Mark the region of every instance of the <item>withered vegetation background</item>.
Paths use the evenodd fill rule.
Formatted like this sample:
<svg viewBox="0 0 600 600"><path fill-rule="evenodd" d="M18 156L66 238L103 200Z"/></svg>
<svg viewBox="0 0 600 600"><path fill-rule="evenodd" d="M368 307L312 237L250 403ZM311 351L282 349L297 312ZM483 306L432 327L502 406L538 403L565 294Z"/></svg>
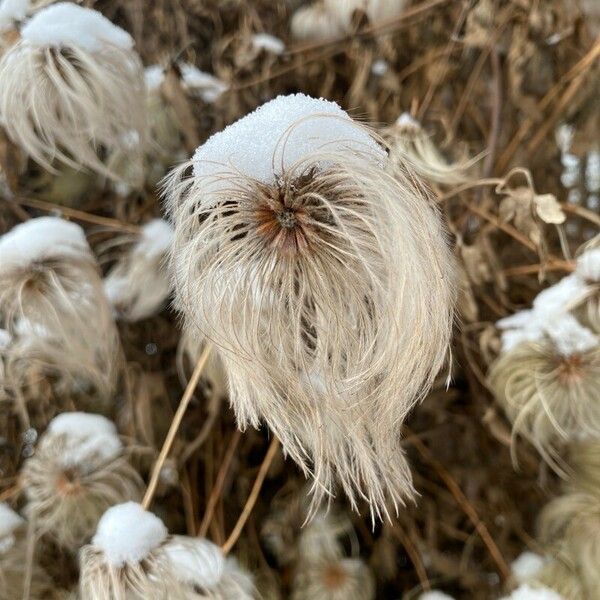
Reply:
<svg viewBox="0 0 600 600"><path fill-rule="evenodd" d="M528 443L516 442L517 467L510 460L510 425L488 390L485 372L500 348L493 322L529 304L538 291L573 270L573 252L598 230L598 200L585 189L585 163L597 144L600 125L597 22L571 0L430 0L409 3L402 16L374 26L356 14L353 35L325 42L299 43L290 38L289 21L299 2L264 0L102 0L84 2L130 32L145 65L173 65L162 89L178 116L188 152L225 126L276 95L298 91L334 100L356 117L385 129L405 110L418 118L446 158L459 161L478 155L474 184L435 188L463 269L459 321L453 346L452 382L446 390L444 373L431 395L413 412L406 427L404 444L419 495L416 505L408 505L395 522L371 526L367 513L352 516L362 555L377 579L378 598L393 598L428 587L440 587L459 598L491 598L500 595L512 561L526 548L535 549L535 516L556 491L559 482ZM205 383L197 390L176 441L167 475L162 478L154 509L172 532L195 534L231 441L238 444L206 535L222 544L244 505L269 442L267 431L247 431L239 437L225 395ZM135 466L146 479L183 389L176 352L180 336L176 315L167 308L158 316L119 327L125 355L119 393L118 427L140 448ZM279 567L260 537L274 504L302 489L305 481L293 463L277 454L235 553L257 575L259 586L287 589L291 573ZM103 227L102 216L117 221L126 229L161 214L160 197L155 188L123 197L100 188L77 203L78 214L65 209L63 214L83 224L93 245L100 246L119 232ZM0 142L0 163L15 198L0 202L0 232L4 233L25 217L47 214L56 198L44 195L43 172L32 164L24 169L17 150L4 137ZM0 403L0 498L9 499L18 492L17 476L27 442L9 403ZM175 65L183 59L229 83L229 88L212 104L186 94ZM570 152L581 159L581 173L565 186L556 129L565 122L574 127ZM73 558L53 547L40 556L57 583L67 585L77 577ZM252 34L265 32L284 40L287 50L279 56L253 47ZM553 194L567 216L559 231L543 208L542 194ZM41 403L34 408L48 418L65 407ZM292 540L297 523L288 523Z"/></svg>

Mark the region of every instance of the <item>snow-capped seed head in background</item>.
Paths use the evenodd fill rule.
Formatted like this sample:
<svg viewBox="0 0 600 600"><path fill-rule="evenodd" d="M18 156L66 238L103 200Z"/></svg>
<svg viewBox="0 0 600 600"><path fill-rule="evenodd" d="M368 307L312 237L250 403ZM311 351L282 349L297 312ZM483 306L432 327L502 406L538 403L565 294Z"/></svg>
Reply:
<svg viewBox="0 0 600 600"><path fill-rule="evenodd" d="M292 16L290 27L294 37L301 40L312 40L316 41L334 38L351 32L354 17L359 12L365 15L371 24L398 16L403 11L407 0L315 0L311 5L300 7Z"/></svg>
<svg viewBox="0 0 600 600"><path fill-rule="evenodd" d="M190 328L213 340L228 373L232 401L241 426L266 422L280 439L286 452L319 481L313 488L316 503L333 488L336 473L355 508L359 497L366 497L375 515L385 515L388 497L396 508L412 491L409 468L400 449L398 425L428 389L447 357L454 303L454 264L437 211L425 194L401 170L386 166L387 154L366 129L351 119L336 103L297 95L278 97L215 135L197 150L191 163L175 170L165 184L166 204L176 231L171 260L177 305ZM193 175L185 176L186 168L193 166Z"/></svg>
<svg viewBox="0 0 600 600"><path fill-rule="evenodd" d="M143 482L137 472L129 462L113 422L99 415L74 412L62 413L50 422L48 428L42 436L33 456L26 461L22 471L23 488L27 499L26 512L34 521L40 532L49 534L63 547L74 550L90 539L102 514L115 503L140 499Z"/></svg>
<svg viewBox="0 0 600 600"><path fill-rule="evenodd" d="M98 265L88 245L83 230L77 225L55 217L39 217L18 225L0 238L0 325L14 337L10 350L11 357L6 367L9 382L19 402L26 404L28 400L24 389L29 373L37 369L53 375L53 388L63 401L83 402L96 410L105 410L112 401L118 373L119 341L111 310L102 288ZM39 396L35 401L41 403Z"/></svg>
<svg viewBox="0 0 600 600"><path fill-rule="evenodd" d="M111 598L146 598L163 597L184 598L185 596L172 572L169 559L161 549L168 537L167 529L160 519L133 501L111 506L102 516L92 541L79 551L80 568L79 593L88 600L107 600Z"/></svg>
<svg viewBox="0 0 600 600"><path fill-rule="evenodd" d="M575 272L543 291L534 299L532 309L522 311L498 321L497 326L501 330L502 352L490 369L489 380L495 395L512 422L514 435L522 435L535 445L545 458L556 465L560 458L556 451L556 443L575 440L580 436L600 437L600 408L596 402L597 388L600 383L600 337L576 318L578 305L589 295L589 284Z"/></svg>
<svg viewBox="0 0 600 600"><path fill-rule="evenodd" d="M452 163L445 158L435 145L430 136L423 128L421 124L408 113L402 113L398 118L395 123L383 130L382 134L390 148L390 160L407 164L426 180L431 182L448 185L455 185L465 182L468 178L468 173L477 160L462 160Z"/></svg>
<svg viewBox="0 0 600 600"><path fill-rule="evenodd" d="M20 40L5 53L0 61L0 112L2 123L10 138L37 162L51 171L54 160L76 167L86 167L110 178L119 179L100 158L99 150L109 153L121 148L133 154L142 152L146 138L146 127L143 67L133 47L133 40L129 34L112 23L98 12L70 2L60 2L39 10L22 28ZM126 142L126 134L135 131L140 141L133 150Z"/></svg>
<svg viewBox="0 0 600 600"><path fill-rule="evenodd" d="M577 259L575 273L587 286L587 294L575 311L578 318L582 323L591 329L598 335L600 335L600 234L587 243L583 248Z"/></svg>
<svg viewBox="0 0 600 600"><path fill-rule="evenodd" d="M173 238L173 230L169 223L160 219L154 219L144 225L139 234L110 270L104 280L104 290L118 318L128 321L137 321L154 315L163 307L171 291L171 282L167 267L167 257ZM130 241L129 237L124 237L123 243Z"/></svg>
<svg viewBox="0 0 600 600"><path fill-rule="evenodd" d="M375 581L370 568L359 558L349 558L333 559L321 558L317 560L302 562L295 569L290 598L294 600L373 600L375 596Z"/></svg>

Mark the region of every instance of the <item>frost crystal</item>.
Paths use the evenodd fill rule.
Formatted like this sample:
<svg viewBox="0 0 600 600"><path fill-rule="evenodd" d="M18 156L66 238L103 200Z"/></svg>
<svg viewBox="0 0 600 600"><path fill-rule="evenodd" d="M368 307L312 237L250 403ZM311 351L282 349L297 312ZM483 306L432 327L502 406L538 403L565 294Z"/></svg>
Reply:
<svg viewBox="0 0 600 600"><path fill-rule="evenodd" d="M162 521L153 514L144 510L139 503L128 502L111 507L106 511L100 520L92 543L103 551L107 561L117 568L127 563L137 563L158 547L166 539L168 532Z"/></svg>
<svg viewBox="0 0 600 600"><path fill-rule="evenodd" d="M75 224L56 217L39 217L20 224L14 227L7 233L0 237L0 270L6 268L25 267L37 261L64 257L77 258L90 256L91 252L82 228Z"/></svg>
<svg viewBox="0 0 600 600"><path fill-rule="evenodd" d="M315 99L302 94L286 96L280 96L266 103L245 117L228 126L221 132L214 135L196 151L194 158L194 173L197 177L218 176L226 172L235 172L265 183L273 183L282 172L300 160L317 151L337 152L341 145L353 151L372 154L374 162L382 162L385 158L385 153L363 129L356 126L347 114L336 103L321 99Z"/></svg>
<svg viewBox="0 0 600 600"><path fill-rule="evenodd" d="M133 38L125 31L111 22L100 13L94 10L82 7L70 2L60 2L39 11L21 30L22 39L32 45L44 47L58 47L73 46L92 52L98 52L105 45L111 45L126 50L132 48L134 44Z"/></svg>

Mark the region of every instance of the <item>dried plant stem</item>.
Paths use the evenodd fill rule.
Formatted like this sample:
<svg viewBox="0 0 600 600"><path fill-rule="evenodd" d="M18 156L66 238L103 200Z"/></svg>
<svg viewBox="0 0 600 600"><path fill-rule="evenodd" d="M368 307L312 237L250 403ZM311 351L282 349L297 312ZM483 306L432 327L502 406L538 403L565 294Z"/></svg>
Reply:
<svg viewBox="0 0 600 600"><path fill-rule="evenodd" d="M17 483L0 493L0 502L5 502L14 496L20 493L22 487L20 482Z"/></svg>
<svg viewBox="0 0 600 600"><path fill-rule="evenodd" d="M559 271L572 272L575 268L575 262L567 260L558 260L543 264L542 263L527 265L523 265L507 268L502 270L501 273L506 276L510 276L527 275L539 273L541 271Z"/></svg>
<svg viewBox="0 0 600 600"><path fill-rule="evenodd" d="M279 447L279 440L273 437L262 463L249 496L239 517L231 533L221 548L224 555L228 554L237 541L253 509L258 497L269 468Z"/></svg>
<svg viewBox="0 0 600 600"><path fill-rule="evenodd" d="M411 436L409 440L425 460L431 464L450 492L469 519L470 519L497 566L500 574L505 581L510 577L510 569L504 557L489 532L485 524L480 518L477 512L473 506L469 501L457 483L445 468L433 455L423 442L408 428L406 428L407 433Z"/></svg>
<svg viewBox="0 0 600 600"><path fill-rule="evenodd" d="M416 547L408 533L404 531L400 525L397 525L392 528L392 531L400 541L405 549L414 567L423 590L427 591L431 590L431 585L428 578L426 570L419 551Z"/></svg>
<svg viewBox="0 0 600 600"><path fill-rule="evenodd" d="M162 447L161 451L153 469L150 481L142 502L143 508L147 510L153 498L159 479L161 470L169 453L188 405L199 380L212 348L212 344L208 342L199 358L193 373L181 399Z"/></svg>
<svg viewBox="0 0 600 600"><path fill-rule="evenodd" d="M13 201L18 204L53 213L58 213L63 216L88 223L109 227L109 228L136 234L140 234L141 228L135 225L123 222L116 219L96 215L75 209L37 199L19 197L15 197Z"/></svg>
<svg viewBox="0 0 600 600"><path fill-rule="evenodd" d="M197 537L205 537L219 498L223 489L228 471L241 436L241 432L236 429L232 436L217 475L216 479L206 506L205 512L201 523L197 531Z"/></svg>

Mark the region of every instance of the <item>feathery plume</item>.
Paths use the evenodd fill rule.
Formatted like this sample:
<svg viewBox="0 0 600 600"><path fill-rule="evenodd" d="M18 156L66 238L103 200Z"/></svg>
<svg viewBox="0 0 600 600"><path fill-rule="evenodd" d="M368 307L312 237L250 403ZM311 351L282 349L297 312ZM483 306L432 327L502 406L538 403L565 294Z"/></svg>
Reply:
<svg viewBox="0 0 600 600"><path fill-rule="evenodd" d="M462 183L468 179L467 171L472 167L474 161L468 161L456 163L450 163L444 158L420 123L408 113L403 113L392 126L385 129L383 135L390 147L390 161L407 162L418 174L428 181L448 185L456 185Z"/></svg>
<svg viewBox="0 0 600 600"><path fill-rule="evenodd" d="M113 423L100 415L73 412L61 414L53 419L42 437L34 455L26 461L22 470L22 482L27 500L26 512L33 519L40 532L50 534L60 545L70 549L76 549L93 535L98 522L105 510L114 504L141 498L143 483L135 468L129 463Z"/></svg>
<svg viewBox="0 0 600 600"><path fill-rule="evenodd" d="M128 321L138 321L156 314L163 306L171 290L170 278L166 270L166 258L172 242L173 230L167 222L160 219L154 219L143 226L141 232L134 241L129 251L124 254L111 269L104 280L104 290L118 318ZM116 244L131 242L130 236L120 240L116 240Z"/></svg>
<svg viewBox="0 0 600 600"><path fill-rule="evenodd" d="M540 541L552 549L558 559L570 566L584 592L583 597L594 597L600 588L600 574L598 570L598 561L600 561L600 546L598 542L600 534L600 504L598 496L582 492L568 492L556 498L545 506L538 524Z"/></svg>
<svg viewBox="0 0 600 600"><path fill-rule="evenodd" d="M51 171L54 159L74 167L85 166L111 178L120 178L101 161L100 153L121 149L131 154L141 154L145 141L144 79L142 65L134 50L132 37L96 11L68 2L60 2L40 10L22 27L20 39L0 59L0 112L2 123L11 139L20 146L38 163Z"/></svg>
<svg viewBox="0 0 600 600"><path fill-rule="evenodd" d="M25 586L27 560L26 559L27 547L25 525L25 520L5 503L0 503L0 600L11 600L21 596ZM34 600L50 600L58 597L55 593L54 587L51 579L41 566L34 562L30 573L29 590L29 599Z"/></svg>
<svg viewBox="0 0 600 600"><path fill-rule="evenodd" d="M292 600L373 600L375 596L375 585L373 576L370 570L362 560L357 558L333 559L322 559L302 563L296 571L293 582L291 596Z"/></svg>
<svg viewBox="0 0 600 600"><path fill-rule="evenodd" d="M56 396L63 400L70 399L95 411L108 411L115 388L118 373L119 339L108 302L104 294L97 264L88 245L83 230L77 225L55 217L39 217L18 225L0 238L0 323L14 338L5 356L6 384L21 405L26 402L26 388L32 382L42 383L40 375L49 375Z"/></svg>
<svg viewBox="0 0 600 600"><path fill-rule="evenodd" d="M167 205L176 230L171 262L177 303L188 326L216 344L228 375L231 398L241 428L266 422L280 439L286 452L315 480L312 491L316 505L332 491L336 474L355 509L363 498L378 517L387 514L388 499L397 507L412 491L410 472L399 445L399 426L414 404L423 398L447 357L453 317L454 267L438 214L424 193L401 170L385 171L386 154L373 138L334 103L297 94L273 100L216 135L198 149L192 163L173 172L166 184ZM188 166L193 166L193 176L183 177Z"/></svg>

